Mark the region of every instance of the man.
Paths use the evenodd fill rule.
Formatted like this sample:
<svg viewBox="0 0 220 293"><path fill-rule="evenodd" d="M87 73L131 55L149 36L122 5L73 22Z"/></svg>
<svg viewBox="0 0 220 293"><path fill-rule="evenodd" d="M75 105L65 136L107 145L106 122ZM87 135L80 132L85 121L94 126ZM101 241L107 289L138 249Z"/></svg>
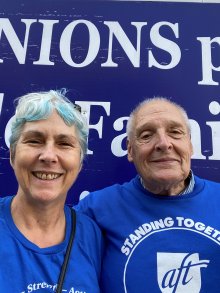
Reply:
<svg viewBox="0 0 220 293"><path fill-rule="evenodd" d="M193 150L190 138L190 124L186 113L183 108L165 98L153 98L143 102L131 113L127 126L127 138L128 160L135 165L138 175L129 182L122 185L117 184L92 193L78 204L78 208L93 218L101 228L106 240L106 250L103 261L102 284L102 293L118 293L122 292L135 293L174 292L179 293L220 292L220 279L219 275L220 257L220 184L201 179L194 175L190 167Z"/></svg>

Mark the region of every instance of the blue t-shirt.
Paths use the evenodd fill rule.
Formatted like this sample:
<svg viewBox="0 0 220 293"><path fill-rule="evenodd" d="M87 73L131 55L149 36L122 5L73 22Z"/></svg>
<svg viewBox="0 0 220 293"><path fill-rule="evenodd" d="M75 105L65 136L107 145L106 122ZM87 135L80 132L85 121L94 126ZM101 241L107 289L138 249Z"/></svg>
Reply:
<svg viewBox="0 0 220 293"><path fill-rule="evenodd" d="M69 207L65 206L66 226L66 231L65 240L60 244L46 248L40 248L23 236L14 224L11 214L10 208L12 197L0 198L0 259L1 263L0 268L0 293L27 293L55 292L59 276L71 230L71 215ZM99 280L101 265L102 243L101 232L95 223L86 216L76 212L76 231L62 292L73 293L99 293Z"/></svg>
<svg viewBox="0 0 220 293"><path fill-rule="evenodd" d="M195 186L193 192L184 195L174 196L155 195L144 189L138 176L129 182L122 185L117 184L92 193L82 200L76 208L82 211L94 219L103 231L105 236L106 248L104 255L101 283L101 293L119 292L134 293L156 293L160 292L167 293L220 293L220 184L201 179L195 176Z"/></svg>

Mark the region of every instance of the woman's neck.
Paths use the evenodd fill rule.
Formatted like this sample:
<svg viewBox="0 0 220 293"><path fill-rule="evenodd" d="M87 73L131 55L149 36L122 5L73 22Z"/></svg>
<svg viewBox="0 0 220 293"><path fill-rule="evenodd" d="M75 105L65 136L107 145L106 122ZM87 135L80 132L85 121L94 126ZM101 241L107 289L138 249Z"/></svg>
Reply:
<svg viewBox="0 0 220 293"><path fill-rule="evenodd" d="M30 241L41 248L49 247L56 245L60 243L64 240L65 236L65 232L66 222L65 218L64 207L59 205L43 205L39 204L37 205L33 205L24 200L19 196L15 196L12 202L11 207L11 213L15 224L21 233Z"/></svg>

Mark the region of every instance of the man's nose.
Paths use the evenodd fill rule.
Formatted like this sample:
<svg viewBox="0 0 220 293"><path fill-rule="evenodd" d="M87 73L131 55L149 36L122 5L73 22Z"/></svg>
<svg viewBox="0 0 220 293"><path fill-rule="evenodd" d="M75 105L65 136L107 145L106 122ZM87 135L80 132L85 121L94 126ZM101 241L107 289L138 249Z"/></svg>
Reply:
<svg viewBox="0 0 220 293"><path fill-rule="evenodd" d="M53 162L57 162L58 158L57 159L57 154L55 146L52 144L46 144L41 150L41 152L39 156L39 160L43 162L49 162L47 163Z"/></svg>
<svg viewBox="0 0 220 293"><path fill-rule="evenodd" d="M164 151L168 150L172 148L172 145L170 137L165 133L164 132L162 133L158 133L156 140L156 142L155 146L156 150L160 150Z"/></svg>

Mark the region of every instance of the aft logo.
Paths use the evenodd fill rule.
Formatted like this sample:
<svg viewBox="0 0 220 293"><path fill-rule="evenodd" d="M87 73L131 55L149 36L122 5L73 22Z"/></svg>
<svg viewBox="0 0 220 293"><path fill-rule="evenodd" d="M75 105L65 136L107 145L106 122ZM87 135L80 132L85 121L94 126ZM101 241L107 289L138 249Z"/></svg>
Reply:
<svg viewBox="0 0 220 293"><path fill-rule="evenodd" d="M201 288L201 268L205 268L209 265L209 260L199 260L199 253L169 253L161 252L157 254L157 274L158 284L160 289L162 293L183 293L188 292L199 293Z"/></svg>

